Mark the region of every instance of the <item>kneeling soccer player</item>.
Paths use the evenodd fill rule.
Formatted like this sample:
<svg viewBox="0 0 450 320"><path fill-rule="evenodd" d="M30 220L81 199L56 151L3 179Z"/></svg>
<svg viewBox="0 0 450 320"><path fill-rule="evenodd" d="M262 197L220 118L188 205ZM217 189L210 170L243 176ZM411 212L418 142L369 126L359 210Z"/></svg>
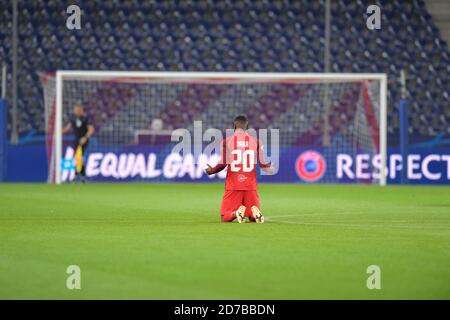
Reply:
<svg viewBox="0 0 450 320"><path fill-rule="evenodd" d="M234 134L222 141L221 152L221 161L214 167L208 166L205 172L209 175L217 173L227 167L227 173L225 186L225 190L220 211L222 222L231 222L236 219L240 223L244 223L247 217L251 222L264 223L264 217L260 210L260 204L257 187L256 172L256 163L258 163L262 169L269 173L273 173L273 167L269 164L265 164L261 143L256 139L247 133L248 127L248 121L246 117L241 115L234 118Z"/></svg>

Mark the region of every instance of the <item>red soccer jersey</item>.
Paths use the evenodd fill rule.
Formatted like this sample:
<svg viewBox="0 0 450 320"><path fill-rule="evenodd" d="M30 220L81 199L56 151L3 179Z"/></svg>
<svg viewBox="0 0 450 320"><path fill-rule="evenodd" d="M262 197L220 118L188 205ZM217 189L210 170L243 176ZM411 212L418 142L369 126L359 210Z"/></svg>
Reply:
<svg viewBox="0 0 450 320"><path fill-rule="evenodd" d="M265 168L270 166L270 164L266 164L264 160L263 151L261 143L243 130L238 130L230 137L222 141L222 149L221 162L222 166L226 165L227 169L227 173L225 186L225 190L257 190L256 169L256 164L259 163L260 167Z"/></svg>

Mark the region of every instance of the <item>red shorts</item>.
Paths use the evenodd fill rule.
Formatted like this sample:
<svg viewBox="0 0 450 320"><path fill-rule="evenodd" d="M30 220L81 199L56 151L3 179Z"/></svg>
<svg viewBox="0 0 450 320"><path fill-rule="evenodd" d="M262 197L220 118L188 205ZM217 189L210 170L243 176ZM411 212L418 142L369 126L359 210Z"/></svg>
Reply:
<svg viewBox="0 0 450 320"><path fill-rule="evenodd" d="M224 194L220 211L222 222L229 222L233 221L236 217L235 213L238 208L242 205L246 206L245 216L249 218L252 221L254 221L251 211L251 206L257 206L260 210L260 203L258 194L258 190L226 190Z"/></svg>

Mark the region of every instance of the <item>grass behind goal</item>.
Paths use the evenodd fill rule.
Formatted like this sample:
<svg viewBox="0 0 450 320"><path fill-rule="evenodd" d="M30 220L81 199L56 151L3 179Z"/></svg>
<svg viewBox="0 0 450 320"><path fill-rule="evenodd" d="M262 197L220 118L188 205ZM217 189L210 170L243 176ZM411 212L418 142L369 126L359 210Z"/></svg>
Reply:
<svg viewBox="0 0 450 320"><path fill-rule="evenodd" d="M219 223L218 213L223 189L223 184L157 184L17 185L0 185L0 299L90 298L209 299L371 299L450 298L450 187L386 187L316 185L312 186L267 184L260 186L260 196L267 221L264 225ZM81 269L81 290L67 290L66 285L68 265L79 265ZM381 269L381 290L369 290L366 286L368 265L378 265Z"/></svg>

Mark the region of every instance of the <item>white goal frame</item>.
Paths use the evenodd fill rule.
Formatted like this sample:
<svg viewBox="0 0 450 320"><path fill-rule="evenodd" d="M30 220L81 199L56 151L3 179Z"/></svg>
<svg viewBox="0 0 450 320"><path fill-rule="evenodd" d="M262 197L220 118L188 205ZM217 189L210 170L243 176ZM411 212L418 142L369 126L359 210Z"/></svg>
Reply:
<svg viewBox="0 0 450 320"><path fill-rule="evenodd" d="M63 87L65 79L73 78L80 79L84 78L102 80L117 77L171 79L183 79L187 80L194 79L219 79L224 80L228 79L269 80L296 79L324 81L341 80L355 81L370 80L376 80L380 81L380 111L379 128L380 132L379 137L380 159L381 163L379 185L386 186L387 134L387 75L383 73L264 73L242 72L162 72L130 71L94 71L72 70L58 70L56 73L56 101L54 137L55 155L54 159L55 163L55 184L61 184L62 180L62 156L63 138L62 131L63 125L62 120L63 112Z"/></svg>

